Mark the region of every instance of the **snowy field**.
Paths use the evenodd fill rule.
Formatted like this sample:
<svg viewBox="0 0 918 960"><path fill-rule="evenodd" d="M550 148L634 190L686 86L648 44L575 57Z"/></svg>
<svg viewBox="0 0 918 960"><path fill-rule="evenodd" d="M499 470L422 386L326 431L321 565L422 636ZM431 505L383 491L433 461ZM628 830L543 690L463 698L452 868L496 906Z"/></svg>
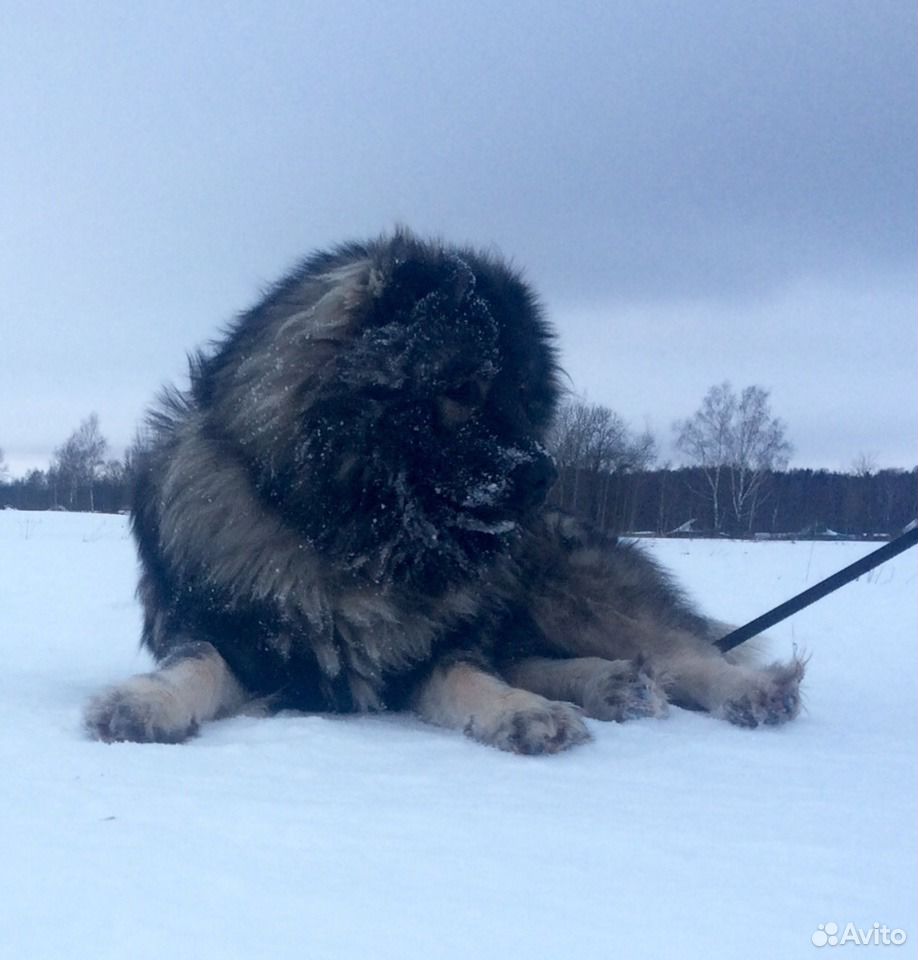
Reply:
<svg viewBox="0 0 918 960"><path fill-rule="evenodd" d="M130 958L434 960L664 958L798 958L854 949L855 955L914 956L916 941L916 552L912 550L774 629L773 652L783 659L796 644L811 654L804 715L786 728L747 731L687 711L617 726L590 721L594 742L558 756L520 759L403 716L238 718L209 725L199 739L182 746L101 744L85 740L79 726L80 705L98 687L150 666L138 649L139 611L133 597L135 564L125 519L118 516L0 512L0 636L4 666L0 681L0 956L17 960ZM875 548L857 543L744 543L677 540L646 544L714 614L740 623ZM871 945L813 946L826 923L852 924L870 936ZM907 933L905 946L876 946L875 923Z"/></svg>

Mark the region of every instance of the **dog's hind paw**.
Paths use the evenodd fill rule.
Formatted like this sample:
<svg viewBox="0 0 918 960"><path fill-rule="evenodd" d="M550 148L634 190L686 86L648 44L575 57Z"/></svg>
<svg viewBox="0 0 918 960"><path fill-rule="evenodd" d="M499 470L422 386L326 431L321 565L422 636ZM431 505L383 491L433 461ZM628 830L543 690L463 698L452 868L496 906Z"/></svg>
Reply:
<svg viewBox="0 0 918 960"><path fill-rule="evenodd" d="M799 714L801 703L799 686L805 672L806 660L795 658L787 663L776 663L760 671L748 690L739 696L727 701L717 713L724 719L738 726L753 728L763 725L778 725L793 719Z"/></svg>
<svg viewBox="0 0 918 960"><path fill-rule="evenodd" d="M659 717L668 714L668 704L665 692L648 666L640 661L610 661L603 669L590 678L584 690L582 703L587 716L600 720L621 722L627 720L645 717Z"/></svg>

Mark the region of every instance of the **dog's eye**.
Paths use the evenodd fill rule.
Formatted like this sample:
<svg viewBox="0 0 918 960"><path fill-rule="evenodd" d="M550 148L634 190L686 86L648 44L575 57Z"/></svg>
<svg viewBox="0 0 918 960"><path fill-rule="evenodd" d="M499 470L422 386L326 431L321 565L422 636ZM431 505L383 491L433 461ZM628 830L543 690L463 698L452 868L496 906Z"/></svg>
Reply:
<svg viewBox="0 0 918 960"><path fill-rule="evenodd" d="M440 423L449 428L455 428L478 416L488 396L491 385L489 380L478 377L470 377L444 389L436 400Z"/></svg>
<svg viewBox="0 0 918 960"><path fill-rule="evenodd" d="M476 405L480 402L482 395L482 390L478 380L470 379L448 389L444 390L444 396L448 399L462 406L470 407Z"/></svg>

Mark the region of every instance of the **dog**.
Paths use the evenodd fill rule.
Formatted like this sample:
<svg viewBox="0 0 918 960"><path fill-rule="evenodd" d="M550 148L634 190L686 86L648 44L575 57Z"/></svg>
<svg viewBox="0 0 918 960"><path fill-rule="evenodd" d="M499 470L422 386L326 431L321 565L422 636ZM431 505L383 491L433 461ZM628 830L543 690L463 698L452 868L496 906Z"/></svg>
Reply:
<svg viewBox="0 0 918 960"><path fill-rule="evenodd" d="M784 723L799 713L802 659L759 667L719 653L714 643L726 627L701 614L647 554L544 505L556 471L543 443L562 391L554 336L536 296L520 274L497 255L426 239L401 229L366 243L352 243L310 256L233 323L213 346L191 357L189 390L167 389L150 415L135 467L131 525L141 565L138 593L145 613L141 641L158 663L154 672L136 676L93 697L84 714L86 731L102 741L181 742L195 734L202 723L242 712L413 710L427 722L459 730L485 744L520 754L552 754L590 739L584 716L610 722L664 715L670 703L691 707L744 727Z"/></svg>

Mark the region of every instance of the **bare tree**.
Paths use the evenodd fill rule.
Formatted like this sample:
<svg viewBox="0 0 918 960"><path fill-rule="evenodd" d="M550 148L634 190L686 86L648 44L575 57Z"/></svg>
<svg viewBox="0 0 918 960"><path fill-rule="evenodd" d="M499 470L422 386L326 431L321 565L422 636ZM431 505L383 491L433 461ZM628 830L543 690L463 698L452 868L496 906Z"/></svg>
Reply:
<svg viewBox="0 0 918 960"><path fill-rule="evenodd" d="M856 456L852 462L852 471L855 476L860 477L869 477L877 472L877 457L875 453L862 451Z"/></svg>
<svg viewBox="0 0 918 960"><path fill-rule="evenodd" d="M75 508L81 475L81 464L79 452L73 434L65 443L55 449L49 471L49 477L52 485L54 506L59 507L62 499L69 509Z"/></svg>
<svg viewBox="0 0 918 960"><path fill-rule="evenodd" d="M575 466L597 472L601 471L612 472L647 468L655 460L656 450L654 438L648 431L638 434L633 433L622 418L609 408L579 400L570 400L561 405L548 439L549 448L561 466Z"/></svg>
<svg viewBox="0 0 918 960"><path fill-rule="evenodd" d="M675 445L693 463L701 467L712 505L714 529L719 531L722 526L721 495L721 475L730 458L730 435L735 414L736 398L728 381L710 388L703 400L701 408L689 419L675 422L674 429L677 434Z"/></svg>
<svg viewBox="0 0 918 960"><path fill-rule="evenodd" d="M691 418L674 424L677 448L694 464L701 468L712 507L715 530L722 530L725 521L724 499L731 511L735 524L752 528L764 481L770 471L786 468L793 446L785 439L786 425L771 414L768 390L756 385L746 387L738 397L729 381L710 387L699 409Z"/></svg>
<svg viewBox="0 0 918 960"><path fill-rule="evenodd" d="M108 444L99 429L99 421L97 413L91 413L61 446L55 450L50 471L56 490L59 486L66 492L68 505L72 509L77 505L79 489L84 486L88 493L88 504L91 511L95 510L94 489Z"/></svg>
<svg viewBox="0 0 918 960"><path fill-rule="evenodd" d="M564 506L572 510L585 509L599 525L604 525L609 496L610 479L611 475L647 469L656 457L656 443L648 430L636 435L618 414L606 407L576 399L562 403L548 439L548 445L559 467L560 481L559 499ZM585 495L581 495L581 485L586 487ZM586 496L588 504L580 503Z"/></svg>

